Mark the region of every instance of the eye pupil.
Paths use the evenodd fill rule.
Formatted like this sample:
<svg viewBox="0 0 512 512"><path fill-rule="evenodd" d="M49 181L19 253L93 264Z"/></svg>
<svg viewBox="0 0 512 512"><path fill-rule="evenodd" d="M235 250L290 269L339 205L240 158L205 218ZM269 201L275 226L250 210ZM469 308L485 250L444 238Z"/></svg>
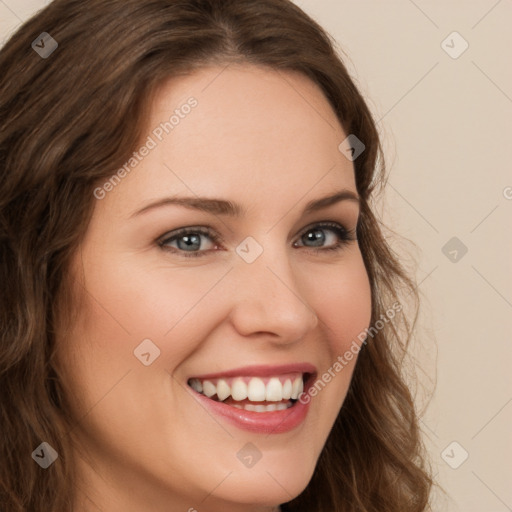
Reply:
<svg viewBox="0 0 512 512"><path fill-rule="evenodd" d="M312 243L316 246L322 246L325 241L325 234L322 230L316 229L308 232L305 236L305 241L314 242Z"/></svg>
<svg viewBox="0 0 512 512"><path fill-rule="evenodd" d="M200 241L200 236L196 234L191 234L193 235L185 235L178 239L178 247L181 249L199 249L201 244ZM184 241L185 245L180 247L182 241Z"/></svg>

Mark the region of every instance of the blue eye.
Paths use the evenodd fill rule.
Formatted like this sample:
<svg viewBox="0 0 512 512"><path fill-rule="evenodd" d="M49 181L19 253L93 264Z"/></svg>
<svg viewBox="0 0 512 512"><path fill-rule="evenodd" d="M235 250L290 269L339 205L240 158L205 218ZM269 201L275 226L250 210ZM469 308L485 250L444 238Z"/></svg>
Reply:
<svg viewBox="0 0 512 512"><path fill-rule="evenodd" d="M202 256L208 250L204 250L202 242L202 237L206 237L217 243L220 242L220 238L216 235L208 228L195 228L182 228L173 233L172 236L167 237L159 242L157 243L165 250L169 250L172 252L181 252L184 257L191 257ZM176 246L169 245L176 243Z"/></svg>
<svg viewBox="0 0 512 512"><path fill-rule="evenodd" d="M186 227L167 234L157 242L163 250L178 254L184 257L197 257L204 256L210 252L218 249L218 246L222 241L221 237L215 233L210 228L202 227ZM293 247L304 247L312 250L316 252L327 251L339 251L351 241L356 241L355 230L348 230L338 223L330 223L320 223L309 227L301 235L299 239L300 245L294 243ZM204 243L204 238L209 239L209 242Z"/></svg>
<svg viewBox="0 0 512 512"><path fill-rule="evenodd" d="M350 241L356 241L355 230L348 230L339 224L337 223L321 223L311 227L310 227L301 235L300 240L305 247L318 248L321 250L339 250ZM333 243L323 246L329 238L334 239ZM330 232L331 237L325 235L326 232ZM311 245L307 245L307 243L311 243Z"/></svg>

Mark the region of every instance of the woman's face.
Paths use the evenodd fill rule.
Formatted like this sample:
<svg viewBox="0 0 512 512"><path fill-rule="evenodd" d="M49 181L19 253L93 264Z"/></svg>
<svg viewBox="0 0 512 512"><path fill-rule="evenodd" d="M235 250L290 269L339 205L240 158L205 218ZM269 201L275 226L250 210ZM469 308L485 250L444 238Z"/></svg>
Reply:
<svg viewBox="0 0 512 512"><path fill-rule="evenodd" d="M72 433L80 443L81 500L78 510L222 511L263 510L296 497L308 484L324 444L347 393L356 358L335 365L370 322L371 304L369 281L355 235L359 209L352 162L337 147L347 137L319 88L303 76L250 66L206 67L164 84L154 102L149 126L137 156L108 185L100 182L92 221L71 268L86 302L76 323L59 341L59 358L66 373L76 426ZM307 400L289 401L304 386L323 380L316 395Z"/></svg>

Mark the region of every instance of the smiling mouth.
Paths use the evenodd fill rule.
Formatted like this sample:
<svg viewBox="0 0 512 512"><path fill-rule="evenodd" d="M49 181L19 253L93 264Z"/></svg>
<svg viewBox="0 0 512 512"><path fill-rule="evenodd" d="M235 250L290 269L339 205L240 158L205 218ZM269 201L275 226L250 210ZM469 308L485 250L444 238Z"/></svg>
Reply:
<svg viewBox="0 0 512 512"><path fill-rule="evenodd" d="M284 374L266 377L246 376L219 378L190 378L187 383L194 391L214 401L223 403L238 409L261 413L285 410L294 406L304 389L305 382L309 379L311 373L292 372Z"/></svg>

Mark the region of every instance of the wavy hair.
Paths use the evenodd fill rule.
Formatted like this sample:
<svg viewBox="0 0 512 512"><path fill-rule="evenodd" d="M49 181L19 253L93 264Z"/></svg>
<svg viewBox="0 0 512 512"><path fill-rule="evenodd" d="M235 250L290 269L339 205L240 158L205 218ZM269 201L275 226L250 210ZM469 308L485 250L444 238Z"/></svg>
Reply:
<svg viewBox="0 0 512 512"><path fill-rule="evenodd" d="M72 509L77 484L72 448L68 435L73 426L67 412L70 399L55 362L55 337L63 318L74 308L68 264L87 229L95 203L94 187L122 166L142 138L153 95L163 82L206 65L253 64L281 71L299 71L321 88L347 134L355 134L367 148L354 162L356 185L362 204L357 236L372 289L372 326L404 293L417 304L416 288L383 235L382 226L373 211L373 198L385 182L384 160L376 124L341 59L334 41L319 25L289 0L56 0L18 28L0 51L0 283L0 432L0 502L4 511L59 512ZM334 512L421 512L429 510L431 482L412 394L405 381L403 363L417 314L410 321L404 313L389 321L362 347L345 401L320 456L312 478L302 494L282 506L283 511ZM44 471L31 459L31 452L44 440L57 450L60 458ZM43 59L30 45L45 31L59 43L56 51Z"/></svg>

